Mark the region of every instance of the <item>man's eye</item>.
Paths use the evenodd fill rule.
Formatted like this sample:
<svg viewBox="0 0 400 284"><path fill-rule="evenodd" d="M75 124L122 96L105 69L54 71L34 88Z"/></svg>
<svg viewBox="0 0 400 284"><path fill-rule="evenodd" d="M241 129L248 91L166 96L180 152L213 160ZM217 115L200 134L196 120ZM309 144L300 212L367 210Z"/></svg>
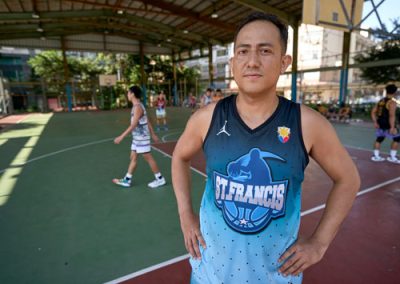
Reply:
<svg viewBox="0 0 400 284"><path fill-rule="evenodd" d="M238 53L239 55L243 55L247 54L247 50L239 50Z"/></svg>
<svg viewBox="0 0 400 284"><path fill-rule="evenodd" d="M271 53L271 50L267 49L262 49L261 52L263 54L267 54Z"/></svg>

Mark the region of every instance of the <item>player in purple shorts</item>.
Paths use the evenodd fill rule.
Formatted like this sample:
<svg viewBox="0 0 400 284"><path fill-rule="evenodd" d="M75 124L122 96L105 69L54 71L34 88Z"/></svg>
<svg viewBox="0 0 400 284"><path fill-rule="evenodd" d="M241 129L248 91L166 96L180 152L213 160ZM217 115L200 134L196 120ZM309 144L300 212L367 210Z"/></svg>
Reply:
<svg viewBox="0 0 400 284"><path fill-rule="evenodd" d="M370 159L375 162L380 162L386 159L380 156L380 147L385 138L393 139L392 140L391 148L389 157L387 157L387 161L397 164L400 164L400 160L396 157L397 153L398 145L400 141L400 135L399 130L396 125L396 103L393 99L397 91L397 87L393 84L386 85L386 97L380 100L372 110L371 117L374 123L376 130L376 140L374 144L374 154Z"/></svg>

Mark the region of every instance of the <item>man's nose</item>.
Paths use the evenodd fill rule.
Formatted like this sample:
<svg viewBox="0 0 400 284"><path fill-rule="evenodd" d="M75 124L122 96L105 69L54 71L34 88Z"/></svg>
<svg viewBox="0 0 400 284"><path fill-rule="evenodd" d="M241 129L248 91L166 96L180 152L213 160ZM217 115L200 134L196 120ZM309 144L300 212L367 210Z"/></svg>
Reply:
<svg viewBox="0 0 400 284"><path fill-rule="evenodd" d="M249 53L248 66L250 67L259 66L260 64L260 56L258 52L254 51L250 52Z"/></svg>

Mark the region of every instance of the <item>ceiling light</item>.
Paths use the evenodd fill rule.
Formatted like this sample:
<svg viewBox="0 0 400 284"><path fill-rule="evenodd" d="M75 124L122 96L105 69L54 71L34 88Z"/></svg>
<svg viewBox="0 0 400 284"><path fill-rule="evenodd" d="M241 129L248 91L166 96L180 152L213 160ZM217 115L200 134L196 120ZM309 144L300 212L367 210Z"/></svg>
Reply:
<svg viewBox="0 0 400 284"><path fill-rule="evenodd" d="M211 15L211 18L215 19L218 18L218 14L214 11Z"/></svg>
<svg viewBox="0 0 400 284"><path fill-rule="evenodd" d="M35 13L32 13L32 18L36 19L40 18L39 14Z"/></svg>
<svg viewBox="0 0 400 284"><path fill-rule="evenodd" d="M161 43L159 43L158 42L157 47L161 47Z"/></svg>
<svg viewBox="0 0 400 284"><path fill-rule="evenodd" d="M44 29L40 27L38 27L37 30L37 32L44 32Z"/></svg>
<svg viewBox="0 0 400 284"><path fill-rule="evenodd" d="M167 42L171 42L172 40L169 38L166 39Z"/></svg>
<svg viewBox="0 0 400 284"><path fill-rule="evenodd" d="M187 30L183 30L184 35L185 34L188 34L190 32Z"/></svg>
<svg viewBox="0 0 400 284"><path fill-rule="evenodd" d="M40 38L42 41L46 40L46 37L45 36L41 36Z"/></svg>
<svg viewBox="0 0 400 284"><path fill-rule="evenodd" d="M123 10L119 10L116 12L120 15L121 15L125 12Z"/></svg>

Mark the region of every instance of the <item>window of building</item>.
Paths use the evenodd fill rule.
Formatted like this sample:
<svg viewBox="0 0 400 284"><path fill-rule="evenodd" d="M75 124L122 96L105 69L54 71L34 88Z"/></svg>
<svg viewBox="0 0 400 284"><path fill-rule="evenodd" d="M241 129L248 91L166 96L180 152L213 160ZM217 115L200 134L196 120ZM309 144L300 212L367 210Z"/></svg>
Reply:
<svg viewBox="0 0 400 284"><path fill-rule="evenodd" d="M226 56L227 54L227 49L219 49L221 50L217 50L217 57Z"/></svg>
<svg viewBox="0 0 400 284"><path fill-rule="evenodd" d="M216 73L217 77L225 77L225 72L226 64L222 63L218 63L216 67L217 69Z"/></svg>
<svg viewBox="0 0 400 284"><path fill-rule="evenodd" d="M339 18L339 16L337 12L333 12L332 15L332 19L334 22L338 22Z"/></svg>

